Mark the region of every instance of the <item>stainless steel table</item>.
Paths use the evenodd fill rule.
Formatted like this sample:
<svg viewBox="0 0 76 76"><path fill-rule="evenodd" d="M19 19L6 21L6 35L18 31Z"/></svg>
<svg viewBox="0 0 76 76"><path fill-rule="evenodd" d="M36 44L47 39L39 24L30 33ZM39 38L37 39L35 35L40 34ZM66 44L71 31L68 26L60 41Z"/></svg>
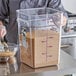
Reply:
<svg viewBox="0 0 76 76"><path fill-rule="evenodd" d="M63 76L63 75L76 73L76 60L74 59L69 55L63 51L61 49L60 57L60 61L59 65L56 66L52 66L43 68L33 69L30 67L22 63L17 63L15 60L15 63L11 64L9 64L10 69L9 67L10 71L10 72L9 76Z"/></svg>

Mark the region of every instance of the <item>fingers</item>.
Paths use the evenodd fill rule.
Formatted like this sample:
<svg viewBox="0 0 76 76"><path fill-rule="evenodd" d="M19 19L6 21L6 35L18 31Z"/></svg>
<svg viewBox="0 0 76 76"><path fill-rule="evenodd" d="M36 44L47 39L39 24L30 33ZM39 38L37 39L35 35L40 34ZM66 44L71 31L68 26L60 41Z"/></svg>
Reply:
<svg viewBox="0 0 76 76"><path fill-rule="evenodd" d="M6 33L5 29L2 29L0 35L2 38L6 35Z"/></svg>
<svg viewBox="0 0 76 76"><path fill-rule="evenodd" d="M67 19L64 15L63 18L62 26L65 26L67 22Z"/></svg>
<svg viewBox="0 0 76 76"><path fill-rule="evenodd" d="M5 26L0 26L0 38L3 38L6 34L7 32Z"/></svg>
<svg viewBox="0 0 76 76"><path fill-rule="evenodd" d="M67 21L67 19L64 15L63 17L63 24L66 25Z"/></svg>

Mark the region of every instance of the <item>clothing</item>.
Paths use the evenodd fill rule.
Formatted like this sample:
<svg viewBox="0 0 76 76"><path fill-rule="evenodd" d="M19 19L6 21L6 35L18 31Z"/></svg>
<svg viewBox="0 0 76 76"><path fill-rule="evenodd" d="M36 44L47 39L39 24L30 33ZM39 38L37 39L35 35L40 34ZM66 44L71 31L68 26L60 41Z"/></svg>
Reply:
<svg viewBox="0 0 76 76"><path fill-rule="evenodd" d="M56 9L57 9L64 12L64 15L66 15L65 11L62 5L61 4L61 0L0 0L0 20L1 20L6 23L7 22L8 22L7 26L5 23L7 30L7 37L6 35L8 42L17 43L18 37L18 28L16 18L17 17L16 14L16 10L20 8L20 7L31 8L45 7L50 7ZM9 23L7 20L4 19L8 18L9 19Z"/></svg>

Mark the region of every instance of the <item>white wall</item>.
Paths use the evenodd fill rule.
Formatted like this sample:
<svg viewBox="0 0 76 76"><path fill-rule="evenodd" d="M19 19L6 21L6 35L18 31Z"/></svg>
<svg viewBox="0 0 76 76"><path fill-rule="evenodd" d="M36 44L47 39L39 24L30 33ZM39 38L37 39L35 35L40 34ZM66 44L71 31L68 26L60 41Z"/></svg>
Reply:
<svg viewBox="0 0 76 76"><path fill-rule="evenodd" d="M76 14L76 0L61 0L63 5L65 9L71 12Z"/></svg>

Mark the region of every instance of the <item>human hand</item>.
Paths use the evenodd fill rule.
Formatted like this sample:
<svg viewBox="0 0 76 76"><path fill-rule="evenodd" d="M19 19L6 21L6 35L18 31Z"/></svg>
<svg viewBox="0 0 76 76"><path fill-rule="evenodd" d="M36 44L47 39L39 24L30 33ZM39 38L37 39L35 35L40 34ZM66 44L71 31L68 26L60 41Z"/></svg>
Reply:
<svg viewBox="0 0 76 76"><path fill-rule="evenodd" d="M61 23L62 27L65 27L67 23L67 19L64 15Z"/></svg>
<svg viewBox="0 0 76 76"><path fill-rule="evenodd" d="M4 38L4 37L6 34L7 33L6 28L0 20L0 38Z"/></svg>
<svg viewBox="0 0 76 76"><path fill-rule="evenodd" d="M0 38L4 38L4 36L5 36L7 32L5 26L1 25L0 25Z"/></svg>

